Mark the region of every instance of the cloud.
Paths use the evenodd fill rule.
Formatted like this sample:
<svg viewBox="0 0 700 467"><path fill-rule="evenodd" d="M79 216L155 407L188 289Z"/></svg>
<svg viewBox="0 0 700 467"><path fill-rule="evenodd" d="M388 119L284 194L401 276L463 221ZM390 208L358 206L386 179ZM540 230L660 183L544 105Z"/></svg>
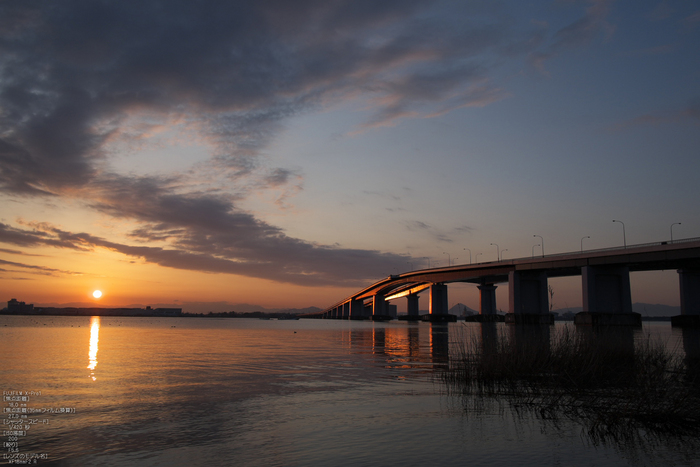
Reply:
<svg viewBox="0 0 700 467"><path fill-rule="evenodd" d="M657 55L666 54L674 52L678 49L678 45L674 44L665 44L667 45L662 45L633 51L629 54L632 56L642 56Z"/></svg>
<svg viewBox="0 0 700 467"><path fill-rule="evenodd" d="M547 74L544 64L548 60L567 50L577 48L588 44L601 35L608 36L614 32L614 26L606 21L611 6L615 0L586 0L588 6L581 17L556 31L543 50L539 49L531 53L530 58L532 64L543 73Z"/></svg>
<svg viewBox="0 0 700 467"><path fill-rule="evenodd" d="M259 166L258 155L280 131L284 119L360 93L373 93L378 108L368 126L394 125L400 118L437 114L467 105L484 105L506 95L484 82L494 57L530 42L512 33L496 8L463 6L449 16L439 10L440 5L428 0L368 2L352 0L299 0L291 7L285 2L152 0L136 4L116 1L93 2L66 0L59 6L53 3L8 1L0 3L0 160L0 190L20 195L62 195L100 178L112 144L148 138L176 121L196 130L212 148L211 166L233 178L249 176ZM471 19L476 14L489 19L484 22Z"/></svg>
<svg viewBox="0 0 700 467"><path fill-rule="evenodd" d="M448 234L422 221L412 220L414 221L406 221L405 223L407 230L412 231L425 232L435 241L443 243L453 243L454 241Z"/></svg>
<svg viewBox="0 0 700 467"><path fill-rule="evenodd" d="M685 27L689 28L693 28L697 26L700 22L700 10L691 14L684 18L682 22Z"/></svg>
<svg viewBox="0 0 700 467"><path fill-rule="evenodd" d="M9 254L27 256L40 257L45 255L32 254L26 253L19 250L0 248L0 252L6 253Z"/></svg>
<svg viewBox="0 0 700 467"><path fill-rule="evenodd" d="M469 226L464 225L460 226L459 226L454 229L455 232L461 234L471 234L474 230L474 228Z"/></svg>
<svg viewBox="0 0 700 467"><path fill-rule="evenodd" d="M643 125L658 125L670 123L688 122L700 124L700 98L695 98L690 100L688 104L684 107L679 109L666 110L651 112L614 125L610 129L613 131L620 131L632 127Z"/></svg>
<svg viewBox="0 0 700 467"><path fill-rule="evenodd" d="M297 284L355 285L406 264L402 255L325 246L287 236L283 230L242 209L240 201L252 192L271 190L279 207L289 208L289 199L303 188L302 170L267 166L263 152L284 127L285 119L363 95L371 100L370 117L358 131L397 124L401 119L434 117L459 108L484 106L508 96L490 76L502 61L534 53L544 41L542 28L518 31L497 4L465 2L446 12L442 3L425 0L314 0L284 1L150 0L139 2L65 0L61 2L0 1L0 190L8 196L78 200L94 211L136 224L124 241L110 241L86 232L78 233L40 222L21 222L22 229L0 223L0 241L27 248L43 246L84 251L105 248L169 268L238 274ZM114 154L170 132L195 136L210 152L208 160L194 165L191 170L158 176L117 173L112 165ZM604 28L608 2L595 1L580 20L556 32L545 55L587 41ZM450 236L432 228L431 235L440 242L451 242Z"/></svg>
<svg viewBox="0 0 700 467"><path fill-rule="evenodd" d="M0 264L13 267L28 270L21 272L40 275L56 276L63 275L80 275L81 273L40 266L24 264L22 263L12 262L0 259ZM8 270L2 269L4 271Z"/></svg>
<svg viewBox="0 0 700 467"><path fill-rule="evenodd" d="M50 246L85 251L91 251L102 248L117 252L168 268L214 273L236 274L307 286L361 286L368 280L386 275L386 271L403 267L408 257L369 250L346 249L313 244L285 236L279 230L265 225L249 217L232 215L217 226L201 229L191 226L181 234L172 234L175 238L169 248L150 246L137 246L111 241L86 233L73 233L46 223L26 223L31 229L19 229L0 223L0 242L25 246ZM169 214L165 214L163 224L150 226L155 234L175 222ZM139 234L143 236L150 235L148 231L141 229Z"/></svg>

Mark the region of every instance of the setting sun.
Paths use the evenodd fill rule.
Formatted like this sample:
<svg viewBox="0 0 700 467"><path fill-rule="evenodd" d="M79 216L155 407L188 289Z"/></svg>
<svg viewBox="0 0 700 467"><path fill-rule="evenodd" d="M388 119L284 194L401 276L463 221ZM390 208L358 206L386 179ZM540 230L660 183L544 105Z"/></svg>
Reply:
<svg viewBox="0 0 700 467"><path fill-rule="evenodd" d="M93 297L97 299L101 297L102 296L102 292L99 290L95 290L92 294Z"/></svg>

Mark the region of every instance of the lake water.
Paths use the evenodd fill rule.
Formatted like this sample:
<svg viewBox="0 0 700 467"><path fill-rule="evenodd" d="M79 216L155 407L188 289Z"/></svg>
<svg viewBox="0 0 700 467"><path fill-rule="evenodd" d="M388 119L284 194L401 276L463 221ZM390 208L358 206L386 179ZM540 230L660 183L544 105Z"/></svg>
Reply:
<svg viewBox="0 0 700 467"><path fill-rule="evenodd" d="M458 340L467 334L480 332L480 323L437 325L425 323L313 320L287 321L243 319L0 316L0 389L11 395L12 391L33 391L41 395L30 395L25 408L58 410L28 417L40 420L16 440L19 453L45 455L39 465L82 466L187 466L210 465L264 466L500 465L543 466L700 465L700 452L695 444L682 440L629 445L623 442L595 443L575 421L553 422L516 410L499 400L465 401L460 395L450 395L439 376ZM683 353L683 335L666 323L648 324L634 335L653 334L673 349ZM3 411L12 403L3 401Z"/></svg>

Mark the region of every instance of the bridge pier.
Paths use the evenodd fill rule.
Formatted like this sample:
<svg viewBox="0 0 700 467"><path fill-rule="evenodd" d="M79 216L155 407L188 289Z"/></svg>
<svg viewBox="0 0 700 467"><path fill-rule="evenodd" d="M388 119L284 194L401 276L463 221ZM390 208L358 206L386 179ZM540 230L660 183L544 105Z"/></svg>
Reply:
<svg viewBox="0 0 700 467"><path fill-rule="evenodd" d="M372 320L382 320L391 319L389 315L389 309L388 302L386 302L384 294L376 294L373 296L372 307Z"/></svg>
<svg viewBox="0 0 700 467"><path fill-rule="evenodd" d="M518 324L553 324L554 320L553 315L549 313L549 309L547 275L545 271L509 271L509 312L506 316L505 323Z"/></svg>
<svg viewBox="0 0 700 467"><path fill-rule="evenodd" d="M687 268L678 270L679 277L680 293L681 315L672 317L672 326L691 326L696 327L700 326L700 269L692 269Z"/></svg>
<svg viewBox="0 0 700 467"><path fill-rule="evenodd" d="M595 325L641 325L641 315L632 311L632 306L628 266L583 266L582 271L583 311L575 316L574 322L578 324Z"/></svg>
<svg viewBox="0 0 700 467"><path fill-rule="evenodd" d="M410 294L406 297L407 299L407 320L411 321L420 320L419 309L419 294Z"/></svg>
<svg viewBox="0 0 700 467"><path fill-rule="evenodd" d="M480 308L479 315L475 317L476 321L483 323L490 322L495 322L499 321L499 315L497 314L496 301L496 290L497 286L495 284L482 282L482 284L476 287L480 290Z"/></svg>
<svg viewBox="0 0 700 467"><path fill-rule="evenodd" d="M431 284L429 294L430 292L429 301L429 311L431 315L447 314L448 310L447 289L447 285L441 283Z"/></svg>
<svg viewBox="0 0 700 467"><path fill-rule="evenodd" d="M497 311L496 304L496 290L497 286L493 284L484 284L477 286L480 292L480 315L495 315Z"/></svg>
<svg viewBox="0 0 700 467"><path fill-rule="evenodd" d="M351 320L357 320L364 319L364 314L363 316L364 308L364 304L362 300L352 299L349 303L349 310L350 316L349 314Z"/></svg>
<svg viewBox="0 0 700 467"><path fill-rule="evenodd" d="M432 322L437 322L456 321L456 317L448 314L448 304L447 285L443 283L435 283L430 286L429 307L429 313L428 320Z"/></svg>

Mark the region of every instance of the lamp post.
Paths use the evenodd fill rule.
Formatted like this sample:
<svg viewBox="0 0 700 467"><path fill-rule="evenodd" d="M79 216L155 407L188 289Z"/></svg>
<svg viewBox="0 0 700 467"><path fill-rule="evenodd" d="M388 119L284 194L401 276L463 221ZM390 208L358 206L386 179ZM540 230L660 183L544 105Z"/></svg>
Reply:
<svg viewBox="0 0 700 467"><path fill-rule="evenodd" d="M450 254L446 252L443 252L443 254L447 254L448 256L448 267L452 265L451 264Z"/></svg>
<svg viewBox="0 0 700 467"><path fill-rule="evenodd" d="M585 236L581 238L581 252L583 252L583 240L587 238L591 239L590 238L590 236Z"/></svg>
<svg viewBox="0 0 700 467"><path fill-rule="evenodd" d="M468 248L466 248L462 249L469 252L469 264L472 264L471 250Z"/></svg>
<svg viewBox="0 0 700 467"><path fill-rule="evenodd" d="M489 244L491 245L495 245L497 248L497 261L500 261L500 253L498 244L494 243Z"/></svg>
<svg viewBox="0 0 700 467"><path fill-rule="evenodd" d="M503 253L506 251L508 251L508 249L503 249L505 250L501 250L501 256L500 260L504 259L503 258Z"/></svg>
<svg viewBox="0 0 700 467"><path fill-rule="evenodd" d="M475 256L475 260L478 265L478 256L483 254L481 253L477 253Z"/></svg>
<svg viewBox="0 0 700 467"><path fill-rule="evenodd" d="M534 258L534 248L537 247L542 246L539 244L535 244L534 246L533 244L532 251L532 258Z"/></svg>
<svg viewBox="0 0 700 467"><path fill-rule="evenodd" d="M676 225L682 225L680 224L682 223L679 222L671 224L670 228L671 234L671 243L673 243L673 226Z"/></svg>
<svg viewBox="0 0 700 467"><path fill-rule="evenodd" d="M545 255L544 250L544 241L542 236L538 235L533 235L533 237L539 237L541 239L542 257L546 256Z"/></svg>
<svg viewBox="0 0 700 467"><path fill-rule="evenodd" d="M623 230L623 243L625 249L626 247L626 238L625 225L622 221L616 220L611 221L613 222L617 222L622 224Z"/></svg>

